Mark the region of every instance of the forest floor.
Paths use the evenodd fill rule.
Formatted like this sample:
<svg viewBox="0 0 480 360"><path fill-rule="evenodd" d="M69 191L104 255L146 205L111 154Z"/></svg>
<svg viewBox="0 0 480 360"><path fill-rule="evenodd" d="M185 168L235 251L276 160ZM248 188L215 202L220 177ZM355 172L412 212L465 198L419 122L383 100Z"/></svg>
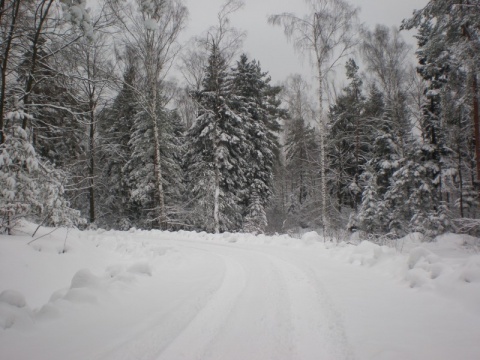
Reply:
<svg viewBox="0 0 480 360"><path fill-rule="evenodd" d="M26 223L12 236L0 235L0 359L17 360L75 360L186 359L251 360L366 359L405 360L446 359L480 360L480 260L478 239L451 234L442 236L430 243L423 243L414 235L398 240L396 249L364 242L357 245L328 242L314 232L306 233L299 239L283 236L146 231L83 231L41 228L34 238L45 235L29 244L36 225Z"/></svg>

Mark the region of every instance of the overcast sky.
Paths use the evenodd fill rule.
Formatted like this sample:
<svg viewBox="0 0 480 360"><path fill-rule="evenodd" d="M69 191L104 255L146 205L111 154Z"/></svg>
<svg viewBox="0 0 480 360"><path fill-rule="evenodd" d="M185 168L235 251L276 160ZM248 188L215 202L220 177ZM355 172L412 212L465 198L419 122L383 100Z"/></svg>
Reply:
<svg viewBox="0 0 480 360"><path fill-rule="evenodd" d="M263 70L269 72L274 83L284 80L289 74L300 73L308 76L310 67L307 60L302 61L300 57L294 53L292 45L287 43L281 27L268 25L266 18L270 15L285 12L291 12L299 16L306 14L306 8L303 0L245 0L245 7L230 17L233 26L247 32L247 37L244 44L244 50L251 59L259 60ZM421 9L429 0L350 0L351 5L360 7L360 21L372 30L376 24L383 24L389 26L399 26L404 18L410 17L414 9ZM186 38L203 33L211 26L216 24L216 14L224 0L184 0L189 9L190 17L187 28L182 38ZM413 45L412 34L405 33L404 38Z"/></svg>

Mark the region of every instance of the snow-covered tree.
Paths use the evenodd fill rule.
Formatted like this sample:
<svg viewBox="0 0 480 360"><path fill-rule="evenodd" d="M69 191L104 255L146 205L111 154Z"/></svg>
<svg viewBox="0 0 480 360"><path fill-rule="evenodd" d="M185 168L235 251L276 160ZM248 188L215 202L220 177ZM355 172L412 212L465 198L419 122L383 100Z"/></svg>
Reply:
<svg viewBox="0 0 480 360"><path fill-rule="evenodd" d="M55 167L46 159L51 159L59 165L65 165L65 156L60 156L61 150L55 147L54 140L50 144L43 128L48 127L50 131L57 126L56 133L65 135L63 118L71 118L73 97L68 93L70 89L61 88L59 80L61 72L56 68L60 54L86 34L90 37L92 29L84 1L63 1L49 0L27 1L14 0L0 3L0 139L0 169L2 185L1 214L2 219L0 229L10 231L20 217L27 217L44 224L72 226L80 222L79 213L70 208L65 192L70 184L70 174ZM70 136L64 143L67 150L72 143ZM61 7L64 14L71 13L67 18L68 22L63 21ZM83 32L76 33L78 27ZM35 149L35 145L39 147L39 153Z"/></svg>
<svg viewBox="0 0 480 360"><path fill-rule="evenodd" d="M6 133L6 140L0 147L0 232L11 232L21 218L25 217L42 224L53 226L74 226L83 223L80 212L72 209L65 197L65 189L67 178L66 174L56 169L51 165L39 158L29 140L28 133L20 127L24 117L29 115L20 110L6 113L6 118L16 124L9 127L10 131Z"/></svg>
<svg viewBox="0 0 480 360"><path fill-rule="evenodd" d="M282 91L281 96L287 110L287 116L282 123L282 135L280 136L283 147L279 157L279 161L275 167L275 192L268 212L269 222L269 230L273 232L287 231L297 227L316 226L321 225L320 189L318 179L318 166L319 150L317 140L318 135L312 125L316 115L315 106L310 96L310 85L300 75L296 74L288 77L282 85Z"/></svg>
<svg viewBox="0 0 480 360"><path fill-rule="evenodd" d="M139 79L135 85L135 98L139 111L136 116L134 134L130 142L135 149L132 153L133 158L143 157L146 162L136 163L131 159L128 166L131 180L148 170L153 174L154 185L152 189L148 186L144 188L137 184L132 196L146 202L145 194L150 194L155 215L152 220L160 228L166 229L169 225L169 217L165 200L165 186L163 164L171 159L162 158L162 140L166 138L160 125L165 117L168 97L162 92L165 88L164 78L179 50L177 39L184 26L188 13L187 9L180 0L136 0L136 7L132 7L129 3L110 2L121 23L121 28L124 33L124 43L136 50L139 66ZM153 145L153 153L140 153ZM143 180L150 184L149 180Z"/></svg>
<svg viewBox="0 0 480 360"><path fill-rule="evenodd" d="M189 142L187 156L190 188L194 198L193 213L197 218L195 222L201 221L195 225L217 233L221 231L238 231L242 226L242 213L240 203L242 192L246 185L245 171L249 165L245 156L252 151L248 143L244 119L232 107L232 84L228 74L228 66L224 57L216 43L212 41L211 48L202 89L196 93L195 97L199 107L199 115L194 124L188 131Z"/></svg>
<svg viewBox="0 0 480 360"><path fill-rule="evenodd" d="M428 2L426 6L422 9L414 11L413 17L404 21L402 26L406 29L419 28L419 39L421 62L421 66L423 60L425 67L420 67L423 76L429 77L433 80L430 85L433 91L438 87L438 82L444 80L443 73L449 70L450 61L442 61L449 57L455 57L459 66L468 74L466 86L468 90L466 94L471 105L473 122L472 130L475 141L476 177L478 182L480 178L480 114L478 76L480 65L480 58L478 51L480 43L480 4L476 1L468 0L464 1L442 0Z"/></svg>
<svg viewBox="0 0 480 360"><path fill-rule="evenodd" d="M299 17L291 13L276 14L269 17L269 22L273 25L283 26L286 37L293 42L294 47L299 51L308 55L311 59L316 71L318 84L318 104L317 121L320 138L320 175L322 223L325 230L329 228L326 170L327 172L326 155L326 117L324 111L324 100L329 77L332 71L339 62L352 51L356 44L357 22L358 8L354 8L347 2L343 0L305 0L309 10L307 15Z"/></svg>
<svg viewBox="0 0 480 360"><path fill-rule="evenodd" d="M369 234L378 234L382 232L384 227L382 223L385 220L381 218L382 199L378 196L377 185L377 181L375 171L371 167L367 166L360 178L360 182L363 189L361 203L357 214L353 214L350 219L348 226L349 230L361 230Z"/></svg>
<svg viewBox="0 0 480 360"><path fill-rule="evenodd" d="M243 155L249 166L244 170L246 181L245 188L242 192L242 203L244 207L244 231L263 232L267 226L265 210L273 192L273 175L275 158L278 154L278 148L277 133L279 129L278 119L284 115L284 111L279 109L280 103L276 97L280 90L278 87L273 87L269 84L270 80L266 73L261 70L259 63L254 60L249 62L246 55L242 55L236 65L232 70L233 92L233 101L232 106L238 114L242 117L245 130L245 139L249 152Z"/></svg>
<svg viewBox="0 0 480 360"><path fill-rule="evenodd" d="M318 171L317 165L319 148L316 139L316 133L314 128L302 117L291 118L286 135L285 142L285 163L286 169L289 174L290 189L286 203L288 226L294 225L304 227L315 225L315 221L318 217L318 195L319 191L317 183Z"/></svg>
<svg viewBox="0 0 480 360"><path fill-rule="evenodd" d="M360 200L362 191L358 184L363 166L369 157L368 153L371 148L367 134L372 131L368 123L369 119L364 117L364 96L362 92L362 81L358 74L358 67L353 59L348 59L346 66L347 79L351 82L337 97L335 104L330 107L329 120L329 139L328 144L329 170L332 174L331 179L331 191L335 194L338 210L344 205L356 210Z"/></svg>

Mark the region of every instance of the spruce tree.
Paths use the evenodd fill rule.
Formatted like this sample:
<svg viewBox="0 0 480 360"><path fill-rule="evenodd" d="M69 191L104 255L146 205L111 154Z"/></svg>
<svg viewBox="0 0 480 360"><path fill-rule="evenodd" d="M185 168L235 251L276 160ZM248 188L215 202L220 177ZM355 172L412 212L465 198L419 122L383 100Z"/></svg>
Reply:
<svg viewBox="0 0 480 360"><path fill-rule="evenodd" d="M314 226L316 220L319 216L318 211L318 185L316 180L318 176L318 172L316 166L316 161L319 152L319 148L316 138L317 135L314 128L306 123L305 119L301 117L292 119L287 131L285 143L286 167L287 171L290 175L291 189L287 202L287 218L289 225L295 225L303 227Z"/></svg>
<svg viewBox="0 0 480 360"><path fill-rule="evenodd" d="M280 89L272 87L269 83L270 79L266 73L261 71L260 64L254 60L249 62L247 56L243 54L232 71L233 89L233 99L232 106L243 120L242 124L245 128L245 140L248 146L249 153L244 154L244 160L249 164L245 171L245 187L242 192L242 200L244 219L243 229L248 232L264 232L267 225L266 208L273 192L273 180L274 162L278 152L278 144L276 131L278 130L278 118L282 116L283 111L279 109L279 102L275 99Z"/></svg>
<svg viewBox="0 0 480 360"><path fill-rule="evenodd" d="M367 166L360 178L360 183L363 189L362 196L362 200L358 211L358 215L353 215L350 219L348 226L348 230L356 230L360 229L368 234L378 234L382 228L381 205L381 200L378 196L377 185L377 180L375 172L370 166Z"/></svg>
<svg viewBox="0 0 480 360"><path fill-rule="evenodd" d="M103 142L103 148L101 162L106 165L102 168L101 183L105 186L100 203L105 217L104 222L110 226L119 229L126 230L133 226L138 226L138 217L141 212L140 206L131 200L131 191L125 170L125 166L131 157L131 148L129 144L133 133L135 115L138 110L135 93L136 82L138 81L138 71L133 49L127 48L125 52L126 65L123 76L122 86L111 107L104 112L100 124L100 131Z"/></svg>
<svg viewBox="0 0 480 360"><path fill-rule="evenodd" d="M226 231L239 231L242 227L242 210L240 204L246 181L245 171L249 165L245 158L245 154L251 153L252 149L247 139L244 119L232 107L232 83L228 75L228 65L216 42L212 41L202 89L194 94L199 107L198 116L195 122L188 132L189 145L187 155L189 184L193 198L191 206L192 214L192 221L195 227L216 233Z"/></svg>
<svg viewBox="0 0 480 360"><path fill-rule="evenodd" d="M480 58L478 53L480 26L479 4L475 1L465 1L457 2L449 0L440 0L436 1L430 0L423 9L416 10L411 18L403 21L402 27L406 29L419 28L420 59L421 65L419 69L422 75L430 79L430 86L433 91L442 82L446 80L445 76L455 68L467 74L462 84L455 91L464 92L465 96L459 100L464 103L468 103L471 107L471 115L474 126L470 127L474 140L476 177L477 183L480 178L480 112L478 74L480 67Z"/></svg>
<svg viewBox="0 0 480 360"><path fill-rule="evenodd" d="M346 64L347 79L351 82L337 98L335 104L331 106L329 116L330 120L328 150L330 170L333 174L331 178L331 189L336 195L338 211L343 205L356 210L361 198L361 189L358 184L370 145L366 140L366 132L372 130L368 128L367 120L364 116L364 107L365 99L362 93L362 81L358 74L358 67L352 58Z"/></svg>
<svg viewBox="0 0 480 360"><path fill-rule="evenodd" d="M12 124L5 133L6 141L0 147L0 233L6 232L10 234L12 229L17 225L20 219L25 218L47 226L66 226L71 227L84 223L78 211L71 209L69 202L65 199L65 188L68 179L67 175L39 157L34 148L29 141L28 131L23 130L20 124L26 116L32 121L32 117L21 110L6 113L6 119Z"/></svg>

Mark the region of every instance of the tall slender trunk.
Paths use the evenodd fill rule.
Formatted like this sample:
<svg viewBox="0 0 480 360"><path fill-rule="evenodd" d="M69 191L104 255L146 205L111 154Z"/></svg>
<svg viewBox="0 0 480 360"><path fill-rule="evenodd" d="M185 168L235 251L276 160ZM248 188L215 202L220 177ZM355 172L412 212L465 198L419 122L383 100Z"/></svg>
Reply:
<svg viewBox="0 0 480 360"><path fill-rule="evenodd" d="M0 101L0 144L5 143L5 124L4 120L5 112L6 86L7 66L8 68L9 57L16 25L19 9L20 4L20 0L16 0L12 7L10 27L7 39L5 43L5 47L2 60L1 67L1 78ZM2 2L2 13L3 11L4 2Z"/></svg>
<svg viewBox="0 0 480 360"><path fill-rule="evenodd" d="M479 184L480 180L480 135L479 112L478 85L476 66L473 64L472 73L472 88L473 108L472 113L474 125L475 152L476 161L477 189L479 192L479 208L480 206L480 188ZM462 30L463 34L468 40L470 42L472 41L471 34L467 24L462 25Z"/></svg>
<svg viewBox="0 0 480 360"><path fill-rule="evenodd" d="M478 88L477 74L474 71L473 76L472 86L473 100L473 117L474 127L475 149L476 164L477 184L477 189L479 192L479 207L480 205L480 188L477 183L480 182L480 134L479 111Z"/></svg>
<svg viewBox="0 0 480 360"><path fill-rule="evenodd" d="M459 181L459 185L460 189L459 198L460 214L461 218L464 218L464 208L463 189L463 179L462 168L461 164L462 160L460 145L458 145L458 151L457 149L458 155L458 162L457 166L458 166Z"/></svg>
<svg viewBox="0 0 480 360"><path fill-rule="evenodd" d="M168 225L168 221L166 212L163 182L161 148L161 135L158 123L157 113L158 89L158 83L157 83L161 70L161 66L158 61L155 51L155 32L149 31L147 32L146 43L146 73L148 81L146 102L147 100L147 107L153 128L154 163L154 173L156 192L154 196L158 202L156 207L156 212L157 222L160 229L166 230Z"/></svg>
<svg viewBox="0 0 480 360"><path fill-rule="evenodd" d="M359 118L360 114L358 112L355 116L355 168L354 181L357 186L360 175L360 123ZM353 197L353 208L355 212L358 210L358 205L361 199L358 193L355 193ZM358 89L355 91L356 103L358 103Z"/></svg>
<svg viewBox="0 0 480 360"><path fill-rule="evenodd" d="M215 109L214 140L214 147L213 151L214 155L214 169L215 173L214 197L214 208L213 212L214 226L214 230L217 235L220 231L220 176L221 178L220 171L217 153L219 146L217 122L220 115L218 109ZM218 78L217 81L217 100L220 96L219 91Z"/></svg>
<svg viewBox="0 0 480 360"><path fill-rule="evenodd" d="M89 111L90 115L90 128L89 139L90 149L89 184L89 220L90 224L94 224L96 219L95 216L95 117L94 110L95 106L92 99L90 99L90 107Z"/></svg>
<svg viewBox="0 0 480 360"><path fill-rule="evenodd" d="M32 49L31 64L28 76L25 85L25 93L23 99L24 105L28 105L29 97L34 85L34 73L36 69L38 53L39 48L38 47L41 33L45 22L52 4L54 0L49 0L47 4L45 0L40 7L40 17L38 26L35 31L35 34L32 40ZM22 123L22 127L25 131L28 125L28 117L24 117ZM46 3L46 10L43 9Z"/></svg>
<svg viewBox="0 0 480 360"><path fill-rule="evenodd" d="M319 85L318 93L319 109L319 119L320 141L320 160L321 180L320 178L321 186L321 199L322 221L323 229L324 231L324 236L329 229L329 221L327 213L327 204L326 177L325 148L325 129L323 109L323 87L321 63L322 62L318 61L317 65Z"/></svg>
<svg viewBox="0 0 480 360"><path fill-rule="evenodd" d="M214 230L217 235L220 231L220 211L219 207L220 197L220 175L219 168L216 160L215 163L215 182L214 203Z"/></svg>
<svg viewBox="0 0 480 360"><path fill-rule="evenodd" d="M153 124L154 136L154 146L155 150L154 161L155 177L157 192L158 203L157 210L157 219L160 229L165 230L167 227L167 219L165 206L162 171L161 164L161 155L160 148L161 142L160 137L160 133L158 125L156 113L157 113L157 108L156 104L157 98L156 94L157 92L156 85L156 81L152 80L152 86L151 90L152 92L150 112L151 110L151 119Z"/></svg>
<svg viewBox="0 0 480 360"><path fill-rule="evenodd" d="M219 75L220 71L219 64L217 63L214 70L215 83L216 101L214 112L215 119L214 120L214 147L213 151L214 157L215 179L214 202L214 209L213 213L214 223L214 230L216 234L220 233L220 182L221 178L219 162L219 158L217 154L220 144L218 132L218 123L221 118L220 109L220 88ZM218 51L217 44L213 43L213 50L214 52ZM214 53L215 58L217 58L216 53Z"/></svg>
<svg viewBox="0 0 480 360"><path fill-rule="evenodd" d="M164 195L162 170L161 163L161 153L160 149L161 145L161 138L157 118L157 76L153 76L153 70L150 76L150 97L149 95L150 103L150 115L153 127L154 137L154 162L155 180L157 192L157 198L158 202L157 211L157 220L160 229L165 230L167 227L167 220Z"/></svg>

